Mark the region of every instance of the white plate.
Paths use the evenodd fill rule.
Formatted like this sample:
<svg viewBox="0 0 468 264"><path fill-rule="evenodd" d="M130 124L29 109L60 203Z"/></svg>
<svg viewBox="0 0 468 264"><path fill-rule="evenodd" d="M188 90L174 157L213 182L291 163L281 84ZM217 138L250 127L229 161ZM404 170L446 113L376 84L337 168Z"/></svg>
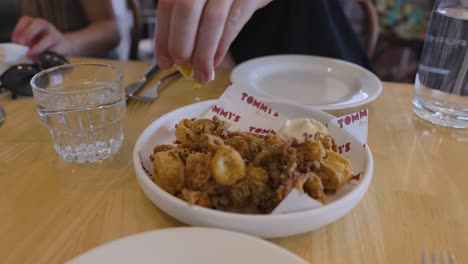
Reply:
<svg viewBox="0 0 468 264"><path fill-rule="evenodd" d="M348 185L339 190L331 199L327 199L327 203L323 206L300 212L270 215L258 215L230 213L191 205L168 193L155 184L146 174L141 162L140 154L148 158L152 152L153 147L159 144L167 144L174 141L174 127L177 122L184 118L201 117L216 102L212 100L190 105L173 111L161 117L148 126L140 136L135 146L133 154L133 161L137 179L142 189L149 199L163 211L182 222L195 226L207 226L232 230L267 238L287 236L307 232L324 226L342 217L358 204L366 192L371 181L373 169L373 161L371 152L367 145L363 150L365 157L365 168L360 181L354 185ZM267 101L270 106L280 111L287 111L291 118L308 116L325 124L334 117L319 110L300 105L296 105L282 101Z"/></svg>
<svg viewBox="0 0 468 264"><path fill-rule="evenodd" d="M243 234L222 230L206 228L184 227L158 230L134 235L110 242L94 249L68 262L68 264L100 264L104 263L121 264L137 263L142 264L164 263L177 264L211 264L266 263L275 263L306 264L304 260L284 249L264 240Z"/></svg>
<svg viewBox="0 0 468 264"><path fill-rule="evenodd" d="M235 68L231 75L232 83L245 88L253 89L268 98L287 100L297 103L314 106L322 110L332 110L349 108L359 106L370 102L378 97L382 90L382 83L374 74L358 65L345 61L323 57L300 55L274 55L255 59L242 63Z"/></svg>

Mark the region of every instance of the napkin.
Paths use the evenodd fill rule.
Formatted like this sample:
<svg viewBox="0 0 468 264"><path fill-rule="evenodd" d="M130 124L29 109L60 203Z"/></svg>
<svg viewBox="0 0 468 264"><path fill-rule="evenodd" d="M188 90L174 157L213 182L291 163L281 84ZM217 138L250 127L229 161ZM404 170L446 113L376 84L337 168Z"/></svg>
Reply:
<svg viewBox="0 0 468 264"><path fill-rule="evenodd" d="M11 43L0 43L0 62L3 63L9 64L16 63L25 59L27 60L26 55L29 49L27 46Z"/></svg>
<svg viewBox="0 0 468 264"><path fill-rule="evenodd" d="M28 63L32 63L30 59L27 57L27 53L30 49L26 46L12 43L0 43L0 75L11 66L18 64Z"/></svg>

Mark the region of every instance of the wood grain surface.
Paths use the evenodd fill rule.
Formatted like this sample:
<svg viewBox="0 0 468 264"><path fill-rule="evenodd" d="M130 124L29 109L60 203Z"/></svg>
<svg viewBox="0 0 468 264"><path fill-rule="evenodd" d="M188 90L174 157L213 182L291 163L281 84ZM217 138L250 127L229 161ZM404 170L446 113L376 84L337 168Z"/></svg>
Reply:
<svg viewBox="0 0 468 264"><path fill-rule="evenodd" d="M124 125L125 140L119 152L109 159L91 164L76 164L62 161L55 152L47 129L40 121L33 98L11 99L8 93L0 94L0 103L6 110L6 121L0 128L0 263L61 263L97 246L115 239L140 232L183 225L161 211L148 200L139 187L134 174L131 155L134 144L144 128L160 116L174 109L193 103L196 97L206 100L218 98L229 84L229 72L220 70L216 76L216 80L202 89L194 90L188 81L181 79L171 82L161 91L159 100L152 104L132 101L128 104ZM364 108L369 108L369 143L374 159L374 177L368 192L356 208L339 220L319 230L291 237L270 240L312 263L419 263L422 250L445 249L456 255L458 263L468 263L468 130L449 129L435 126L420 119L413 114L411 103L413 87L407 84L384 83L384 91L376 101L359 108L330 112L338 116ZM75 58L74 62L102 62L119 66L124 73L125 85L136 80L149 65L142 62L128 62ZM154 77L153 82L168 72L163 72Z"/></svg>

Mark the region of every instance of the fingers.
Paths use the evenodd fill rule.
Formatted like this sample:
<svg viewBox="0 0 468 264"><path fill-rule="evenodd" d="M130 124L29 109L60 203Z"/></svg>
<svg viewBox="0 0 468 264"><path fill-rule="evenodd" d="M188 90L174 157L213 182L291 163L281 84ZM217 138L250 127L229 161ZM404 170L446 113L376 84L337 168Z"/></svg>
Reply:
<svg viewBox="0 0 468 264"><path fill-rule="evenodd" d="M34 60L41 53L46 50L47 50L57 43L57 38L53 35L47 35L42 38L36 43L32 45L28 53L28 56Z"/></svg>
<svg viewBox="0 0 468 264"><path fill-rule="evenodd" d="M224 25L229 13L231 7L232 1L228 0L216 0L214 1L209 1L204 8L203 15L201 19L192 60L194 73L194 79L199 82L204 83L213 80L214 66L214 59L217 48L222 35L223 35Z"/></svg>
<svg viewBox="0 0 468 264"><path fill-rule="evenodd" d="M35 20L31 17L28 16L24 16L20 18L13 31L12 36L11 38L13 42L17 43L19 42L18 37L23 33L25 29L29 27L29 25Z"/></svg>
<svg viewBox="0 0 468 264"><path fill-rule="evenodd" d="M206 0L179 0L174 3L170 26L169 41L169 53L176 64L183 67L190 65L194 48L200 20Z"/></svg>
<svg viewBox="0 0 468 264"><path fill-rule="evenodd" d="M38 18L32 18L27 16L21 18L17 24L13 32L12 37L13 41L20 44L29 46L30 48L28 55L31 59L35 60L38 54L48 49L52 48L60 43L63 43L64 39L62 34L51 24L45 20Z"/></svg>
<svg viewBox="0 0 468 264"><path fill-rule="evenodd" d="M219 65L228 50L230 45L245 24L256 10L268 4L272 0L159 0L157 10L156 49L157 63L164 69L171 67L174 63L183 67L193 64L194 79L202 83L212 80L213 68Z"/></svg>
<svg viewBox="0 0 468 264"><path fill-rule="evenodd" d="M19 44L28 45L26 46L31 46L33 45L33 41L40 35L48 31L52 26L46 21L42 19L33 19L33 20L22 32L18 33L17 38Z"/></svg>
<svg viewBox="0 0 468 264"><path fill-rule="evenodd" d="M44 33L50 29L52 25L48 22L45 20L38 18L37 17L30 25L27 29L25 29L23 36L23 42L28 46L32 45L33 40L41 34Z"/></svg>
<svg viewBox="0 0 468 264"><path fill-rule="evenodd" d="M214 63L215 67L219 65L226 54L231 44L242 28L247 22L255 11L266 4L262 2L260 6L258 6L258 2L249 0L236 0L232 5L226 22L224 27L224 31L222 36L220 40L215 54Z"/></svg>
<svg viewBox="0 0 468 264"><path fill-rule="evenodd" d="M164 69L170 68L172 66L173 62L170 56L168 48L171 15L173 7L174 0L159 0L158 3L156 18L157 16L156 31L156 50L157 62L160 67Z"/></svg>

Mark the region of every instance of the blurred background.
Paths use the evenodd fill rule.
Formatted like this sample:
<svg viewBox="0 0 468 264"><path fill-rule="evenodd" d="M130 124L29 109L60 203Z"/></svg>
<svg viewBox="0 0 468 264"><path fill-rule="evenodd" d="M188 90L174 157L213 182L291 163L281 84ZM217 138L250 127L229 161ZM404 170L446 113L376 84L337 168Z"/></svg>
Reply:
<svg viewBox="0 0 468 264"><path fill-rule="evenodd" d="M356 33L359 37L373 65L375 73L384 81L407 82L413 84L431 11L434 0L341 0L343 10ZM155 13L157 1L153 0L113 0L114 11L118 20L121 36L121 42L118 48L119 57L123 60L134 59L150 61L154 60L154 32L156 20Z"/></svg>

